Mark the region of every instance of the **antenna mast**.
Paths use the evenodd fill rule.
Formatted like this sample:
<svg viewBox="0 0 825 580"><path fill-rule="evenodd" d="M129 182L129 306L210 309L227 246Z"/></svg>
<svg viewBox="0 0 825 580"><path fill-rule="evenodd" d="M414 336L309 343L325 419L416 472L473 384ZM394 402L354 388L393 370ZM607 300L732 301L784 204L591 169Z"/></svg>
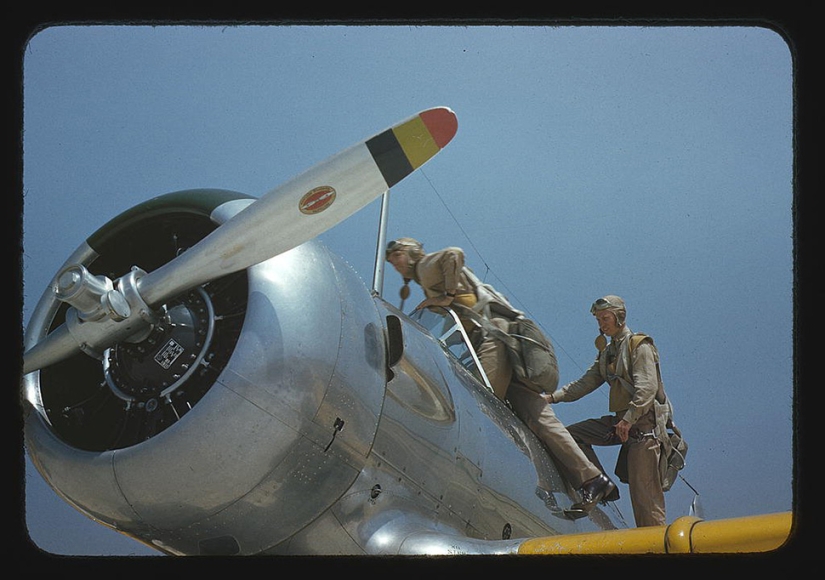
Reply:
<svg viewBox="0 0 825 580"><path fill-rule="evenodd" d="M372 294L381 297L383 290L384 270L385 262L386 234L389 204L389 189L382 196L380 216L378 231L374 272Z"/></svg>

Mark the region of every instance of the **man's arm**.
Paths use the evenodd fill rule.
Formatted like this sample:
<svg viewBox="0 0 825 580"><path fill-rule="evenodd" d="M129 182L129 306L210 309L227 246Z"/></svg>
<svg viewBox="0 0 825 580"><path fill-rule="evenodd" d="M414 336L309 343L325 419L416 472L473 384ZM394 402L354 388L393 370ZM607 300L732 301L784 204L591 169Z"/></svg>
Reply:
<svg viewBox="0 0 825 580"><path fill-rule="evenodd" d="M577 400L595 390L605 382L600 372L598 355L594 362L581 378L566 385L549 394L544 395L545 399L550 403L565 402L571 402Z"/></svg>

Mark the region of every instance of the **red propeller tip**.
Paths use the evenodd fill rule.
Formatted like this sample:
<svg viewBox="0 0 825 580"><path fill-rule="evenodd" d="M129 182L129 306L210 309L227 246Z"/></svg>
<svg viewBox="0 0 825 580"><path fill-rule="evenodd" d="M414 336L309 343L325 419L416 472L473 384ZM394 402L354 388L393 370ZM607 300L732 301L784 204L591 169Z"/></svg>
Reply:
<svg viewBox="0 0 825 580"><path fill-rule="evenodd" d="M456 134L458 126L457 118L453 111L445 107L441 107L428 110L421 113L420 117L432 136L434 141L439 148L442 148L448 144Z"/></svg>

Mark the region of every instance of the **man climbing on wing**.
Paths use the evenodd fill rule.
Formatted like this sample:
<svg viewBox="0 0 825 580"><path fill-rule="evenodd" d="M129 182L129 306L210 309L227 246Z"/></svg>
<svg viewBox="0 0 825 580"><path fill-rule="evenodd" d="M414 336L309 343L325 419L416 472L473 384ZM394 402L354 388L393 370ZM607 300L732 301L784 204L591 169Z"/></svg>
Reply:
<svg viewBox="0 0 825 580"><path fill-rule="evenodd" d="M497 398L509 402L515 413L539 438L564 467L581 494L581 501L574 504L568 513L571 517L581 517L589 513L598 502L615 490L615 484L593 463L589 460L542 396L542 387L524 384L514 373L506 341L511 325L524 316L488 285L482 284L464 264L464 253L460 248L450 247L431 253L425 253L420 242L412 238L400 238L389 243L386 250L386 258L404 279L406 285L411 279L419 284L426 297L415 309L450 306L454 309L470 335L482 366ZM543 390L553 391L558 383L558 373L557 369L545 384Z"/></svg>

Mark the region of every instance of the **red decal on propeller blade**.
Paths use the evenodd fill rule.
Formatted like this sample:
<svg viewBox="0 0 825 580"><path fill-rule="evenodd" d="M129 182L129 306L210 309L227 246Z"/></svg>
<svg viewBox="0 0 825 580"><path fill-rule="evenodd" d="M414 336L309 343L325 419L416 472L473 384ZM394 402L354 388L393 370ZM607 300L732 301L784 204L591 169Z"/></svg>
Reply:
<svg viewBox="0 0 825 580"><path fill-rule="evenodd" d="M299 203L299 210L303 213L309 215L316 214L325 210L334 202L336 195L335 190L329 186L321 186L311 190L302 197Z"/></svg>

